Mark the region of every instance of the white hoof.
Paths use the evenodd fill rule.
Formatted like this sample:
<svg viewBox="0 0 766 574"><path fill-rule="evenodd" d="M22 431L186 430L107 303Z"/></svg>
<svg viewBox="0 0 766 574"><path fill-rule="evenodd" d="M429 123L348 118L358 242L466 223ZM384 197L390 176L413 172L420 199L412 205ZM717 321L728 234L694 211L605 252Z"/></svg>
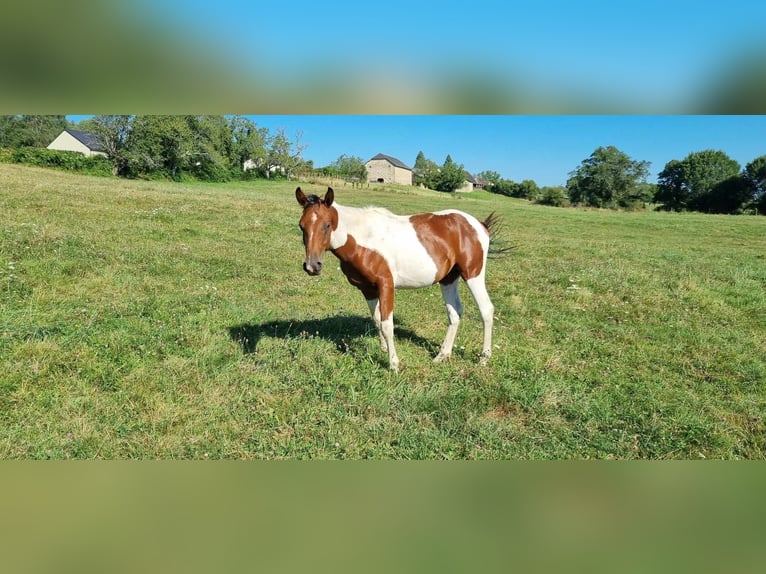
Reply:
<svg viewBox="0 0 766 574"><path fill-rule="evenodd" d="M433 360L436 363L440 363L450 359L451 355L452 354L444 354L440 352Z"/></svg>

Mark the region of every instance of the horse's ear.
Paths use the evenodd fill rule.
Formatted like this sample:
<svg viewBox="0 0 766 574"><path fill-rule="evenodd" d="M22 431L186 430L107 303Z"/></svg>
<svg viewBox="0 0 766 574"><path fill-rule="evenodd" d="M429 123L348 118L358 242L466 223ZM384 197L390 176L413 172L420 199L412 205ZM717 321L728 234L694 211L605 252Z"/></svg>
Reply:
<svg viewBox="0 0 766 574"><path fill-rule="evenodd" d="M332 188L330 187L329 186L324 199L325 206L330 207L334 200L334 192Z"/></svg>
<svg viewBox="0 0 766 574"><path fill-rule="evenodd" d="M308 199L306 196L302 191L300 187L298 187L295 191L296 198L299 204L304 208L308 201Z"/></svg>

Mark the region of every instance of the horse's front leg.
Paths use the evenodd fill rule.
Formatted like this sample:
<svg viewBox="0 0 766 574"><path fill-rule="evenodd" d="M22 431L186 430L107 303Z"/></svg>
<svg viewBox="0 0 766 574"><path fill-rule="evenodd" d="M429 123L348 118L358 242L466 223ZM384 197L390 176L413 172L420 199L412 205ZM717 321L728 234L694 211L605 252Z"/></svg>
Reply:
<svg viewBox="0 0 766 574"><path fill-rule="evenodd" d="M394 331L393 316L394 288L393 281L381 281L378 286L379 290L379 309L381 320L381 333L387 349L389 358L389 368L395 372L398 372L399 366L399 360L395 348L393 335Z"/></svg>
<svg viewBox="0 0 766 574"><path fill-rule="evenodd" d="M377 296L372 299L366 299L369 309L377 330L382 352L388 352L387 344L382 331L379 299Z"/></svg>

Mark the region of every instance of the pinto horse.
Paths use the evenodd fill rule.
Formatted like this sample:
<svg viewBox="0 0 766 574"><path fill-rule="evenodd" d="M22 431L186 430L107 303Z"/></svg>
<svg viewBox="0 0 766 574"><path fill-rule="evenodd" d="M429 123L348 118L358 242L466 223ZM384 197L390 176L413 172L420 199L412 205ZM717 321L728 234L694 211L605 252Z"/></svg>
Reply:
<svg viewBox="0 0 766 574"><path fill-rule="evenodd" d="M490 240L489 229L494 219L492 214L483 222L468 214L457 210L449 210L405 216L400 216L380 208L358 208L339 205L334 199L333 189L328 187L324 198L305 194L299 186L294 193L303 210L299 225L302 230L306 256L303 268L310 275L320 275L324 252L330 250L341 261L341 269L350 283L359 289L365 297L379 334L383 350L388 352L389 367L398 372L399 360L394 346L393 331L394 289L399 288L417 288L439 283L447 312L448 326L445 338L435 361L442 361L450 357L463 309L458 292L458 278L464 279L479 309L484 327L481 363L485 365L490 356L494 309L485 286L485 272Z"/></svg>

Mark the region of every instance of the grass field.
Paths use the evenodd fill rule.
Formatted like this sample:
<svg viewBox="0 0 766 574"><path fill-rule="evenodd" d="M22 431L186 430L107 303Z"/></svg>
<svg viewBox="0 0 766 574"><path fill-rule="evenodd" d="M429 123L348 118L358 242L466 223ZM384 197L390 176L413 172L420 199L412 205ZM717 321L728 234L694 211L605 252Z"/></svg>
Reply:
<svg viewBox="0 0 766 574"><path fill-rule="evenodd" d="M467 290L461 285L465 311L451 362L432 364L445 332L446 317L438 288L397 292L395 323L402 373L389 373L362 296L348 284L329 253L323 275L312 279L301 270L303 254L293 182L178 184L89 177L0 163L0 458L156 459L391 458L400 459L765 458L766 447L766 218L548 208L479 192L458 198L425 190L336 188L336 200L349 205L377 204L402 213L457 207L483 218L495 209L504 217L506 235L516 249L489 264L488 285L496 310L494 355L487 368L478 366L482 322ZM321 186L301 183L306 191L324 192Z"/></svg>

